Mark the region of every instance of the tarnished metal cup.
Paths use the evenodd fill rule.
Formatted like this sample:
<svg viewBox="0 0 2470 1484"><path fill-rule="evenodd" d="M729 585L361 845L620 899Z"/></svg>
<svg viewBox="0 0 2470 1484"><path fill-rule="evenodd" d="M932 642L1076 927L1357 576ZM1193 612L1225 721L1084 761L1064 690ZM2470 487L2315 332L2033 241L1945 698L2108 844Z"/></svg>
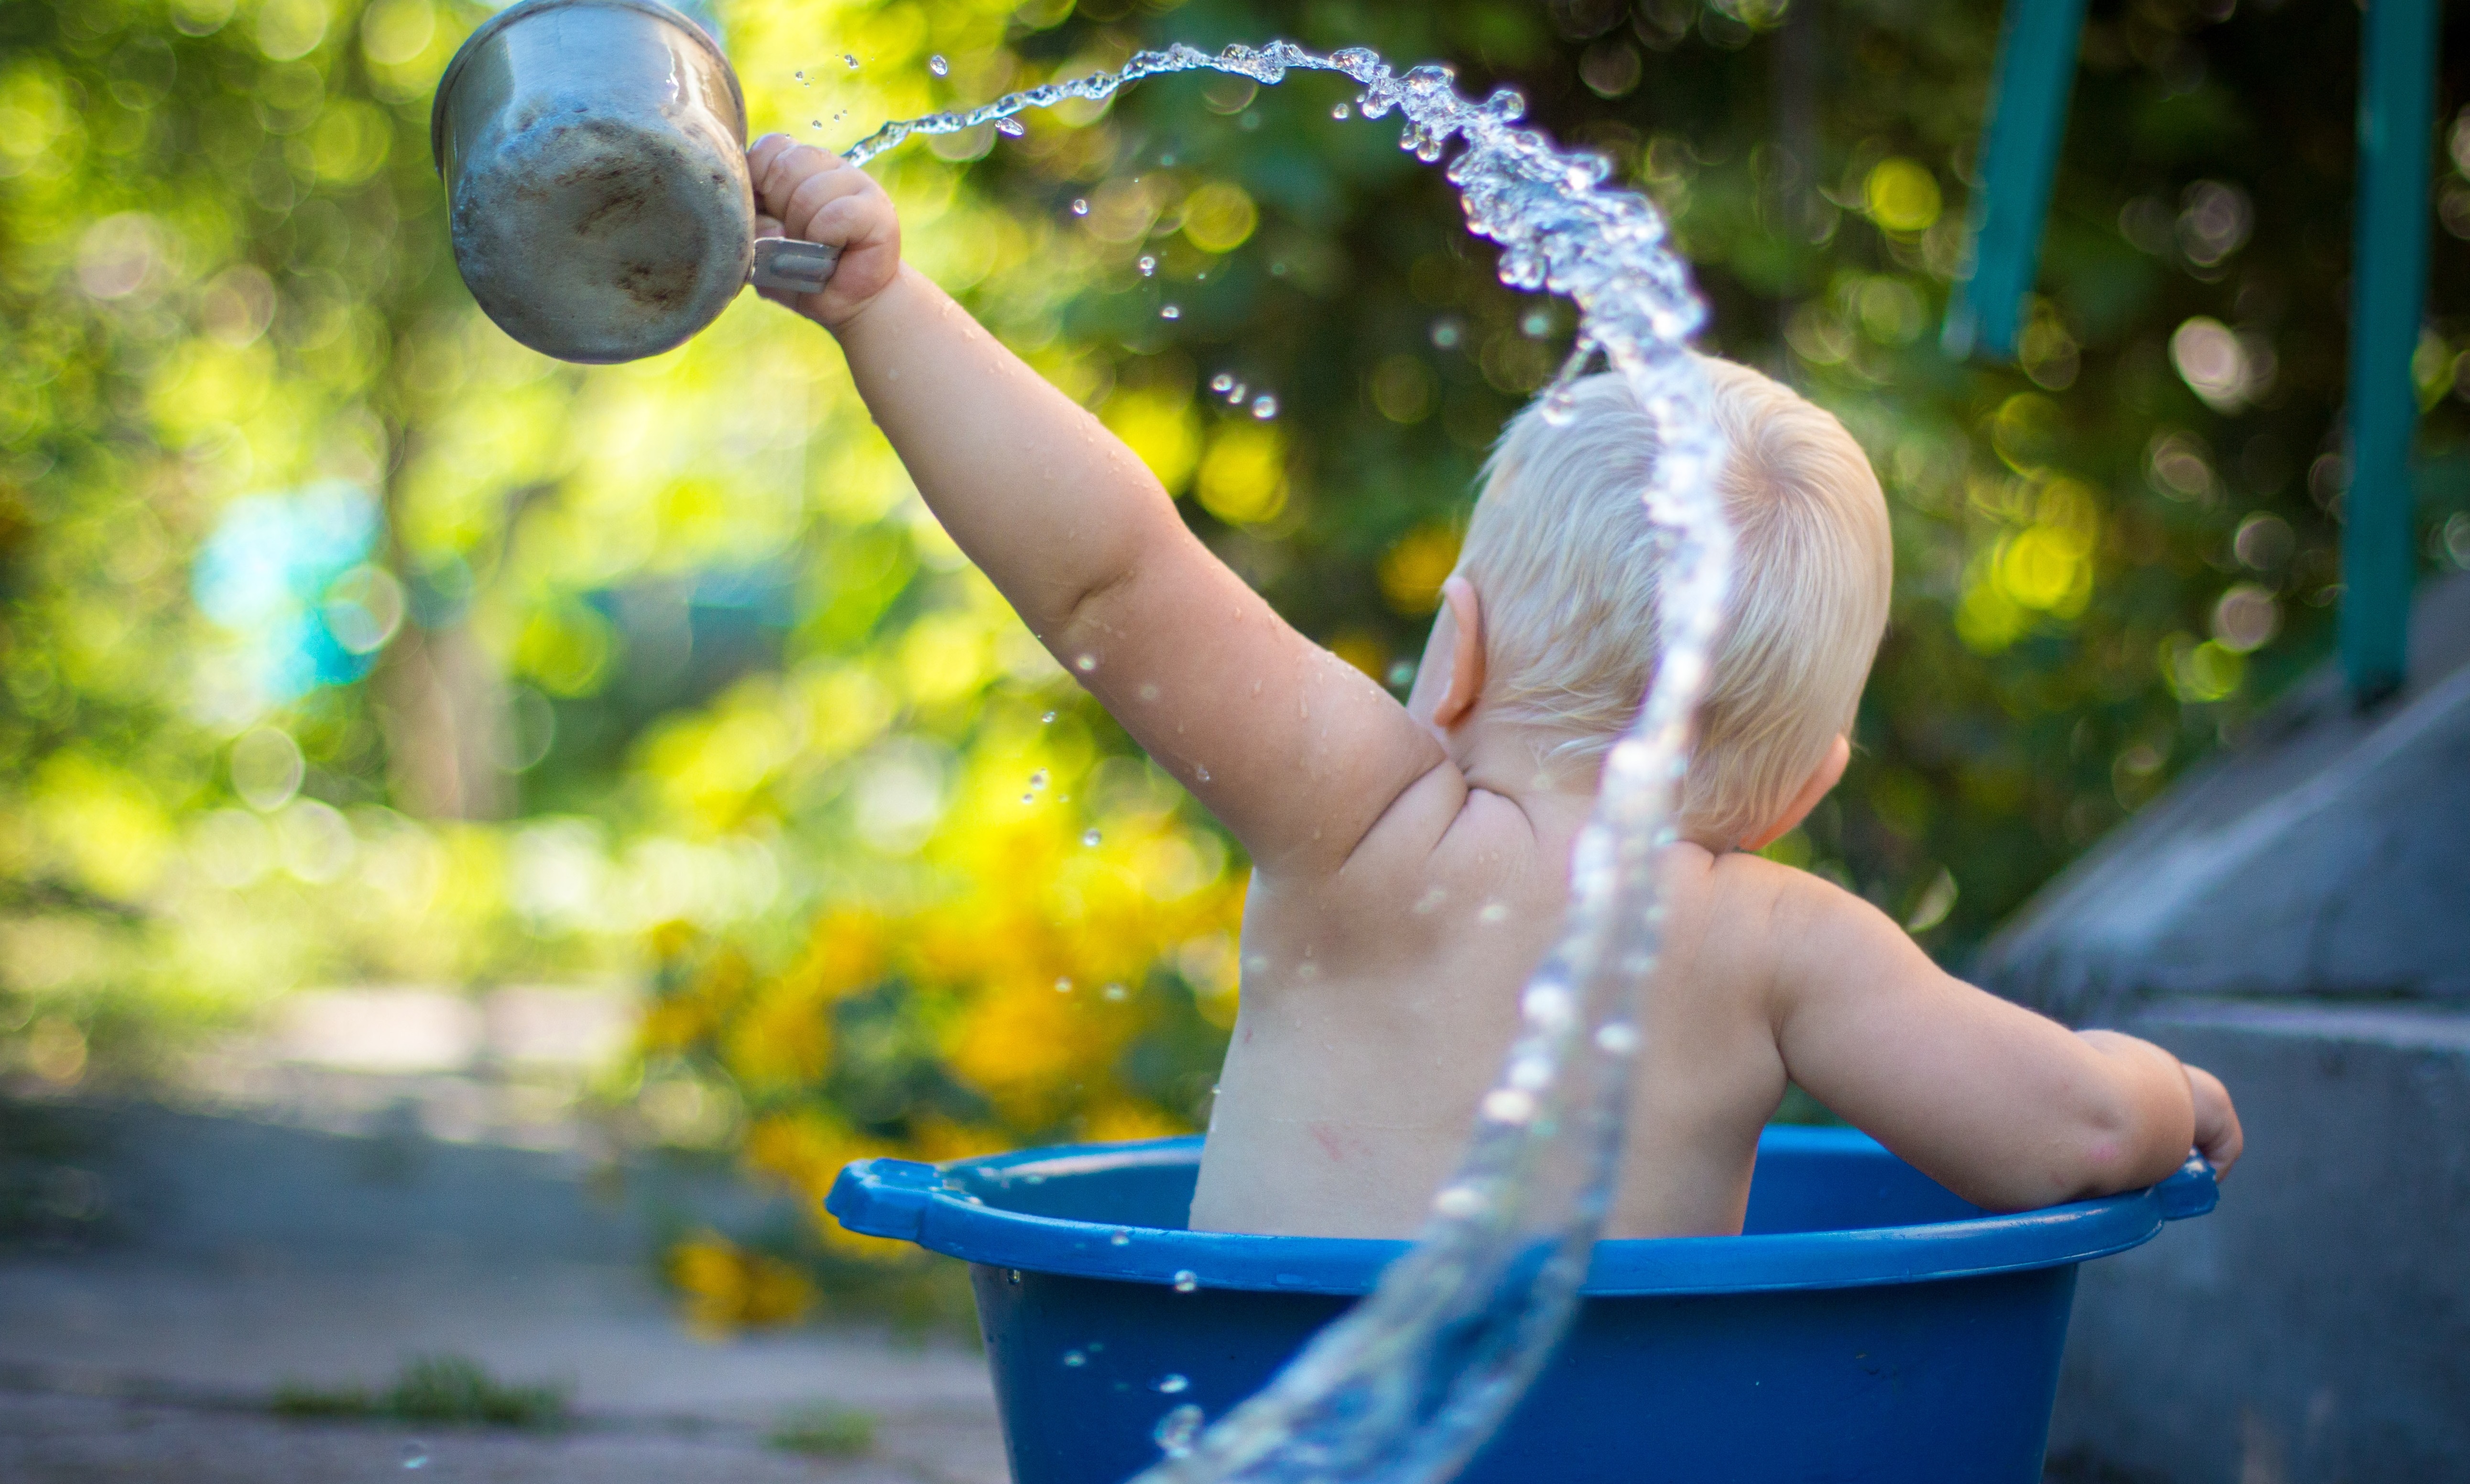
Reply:
<svg viewBox="0 0 2470 1484"><path fill-rule="evenodd" d="M517 341L555 358L593 364L629 360L669 350L713 321L760 267L786 269L757 275L764 286L816 290L832 267L833 249L755 237L755 205L746 163L747 117L739 82L713 38L680 12L654 0L522 0L481 25L445 70L432 109L432 152L447 188L456 267L483 311Z"/></svg>

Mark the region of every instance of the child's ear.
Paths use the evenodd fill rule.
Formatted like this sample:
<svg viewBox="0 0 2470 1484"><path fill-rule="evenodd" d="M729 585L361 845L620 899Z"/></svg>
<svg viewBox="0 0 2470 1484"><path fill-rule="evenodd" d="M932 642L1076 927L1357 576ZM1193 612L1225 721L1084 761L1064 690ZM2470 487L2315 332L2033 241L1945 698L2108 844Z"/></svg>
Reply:
<svg viewBox="0 0 2470 1484"><path fill-rule="evenodd" d="M1849 764L1850 745L1847 736L1838 733L1822 760L1775 822L1762 832L1742 841L1739 847L1746 851L1759 851L1798 825L1815 806L1841 779Z"/></svg>
<svg viewBox="0 0 2470 1484"><path fill-rule="evenodd" d="M1482 642L1480 600L1472 584L1462 575L1453 575L1443 584L1441 594L1452 645L1446 688L1433 708L1433 724L1445 729L1464 718L1480 695L1485 676L1485 656Z"/></svg>

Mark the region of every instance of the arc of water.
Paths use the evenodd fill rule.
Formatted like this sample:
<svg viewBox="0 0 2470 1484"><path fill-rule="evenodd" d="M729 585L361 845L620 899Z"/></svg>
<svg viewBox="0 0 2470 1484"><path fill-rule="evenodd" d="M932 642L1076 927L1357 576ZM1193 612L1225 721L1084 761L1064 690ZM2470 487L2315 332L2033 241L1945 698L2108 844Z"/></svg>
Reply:
<svg viewBox="0 0 2470 1484"><path fill-rule="evenodd" d="M1414 1249L1388 1268L1375 1292L1318 1336L1268 1386L1135 1484L1429 1484L1456 1472L1522 1395L1567 1327L1612 1194L1628 1106L1628 1071L1641 1042L1636 1006L1661 951L1657 855L1670 839L1690 716L1703 687L1729 577L1732 543L1712 485L1720 452L1706 415L1704 380L1686 349L1705 315L1655 207L1640 194L1603 185L1610 168L1599 156L1559 150L1539 131L1519 127L1525 104L1506 89L1477 103L1458 93L1448 69L1426 64L1398 74L1369 48L1318 55L1285 41L1209 54L1185 45L1137 54L1119 71L1032 87L978 107L887 124L845 152L860 165L914 135L957 132L1070 99L1101 100L1140 78L1206 68L1277 84L1292 70L1340 72L1359 85L1360 117L1402 116L1402 146L1432 163L1461 143L1448 169L1471 230L1499 243L1504 284L1569 295L1582 314L1575 348L1544 397L1550 418L1597 352L1628 382L1659 432L1656 475L1642 497L1666 548L1658 594L1660 653L1639 717L1609 753L1596 808L1573 851L1571 907L1558 941L1523 992L1523 1026L1456 1173L1439 1194Z"/></svg>

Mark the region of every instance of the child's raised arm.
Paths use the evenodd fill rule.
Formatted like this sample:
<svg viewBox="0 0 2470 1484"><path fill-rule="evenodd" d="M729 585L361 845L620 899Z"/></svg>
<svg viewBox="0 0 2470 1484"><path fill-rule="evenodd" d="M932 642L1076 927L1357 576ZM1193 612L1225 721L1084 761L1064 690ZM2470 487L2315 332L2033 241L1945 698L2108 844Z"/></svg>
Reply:
<svg viewBox="0 0 2470 1484"><path fill-rule="evenodd" d="M1157 479L1119 439L1019 359L921 273L898 262L898 221L879 186L836 155L774 135L756 144L750 161L765 229L844 247L838 269L823 292L792 303L839 337L862 395L943 526L1007 596L1034 633L1160 763L1170 769L1229 826L1266 871L1334 870L1407 787L1446 761L1440 744L1372 681L1295 632L1189 531Z"/></svg>
<svg viewBox="0 0 2470 1484"><path fill-rule="evenodd" d="M2241 1150L2238 1120L2219 1080L2145 1041L2109 1031L2076 1032L1946 975L1892 920L1861 899L1802 872L1766 868L1775 888L1767 922L1777 957L1773 1007L1779 1046L1791 1078L1823 1102L1963 1197L1992 1210L2027 1209L2144 1186L2167 1176L2196 1148L2225 1171Z"/></svg>

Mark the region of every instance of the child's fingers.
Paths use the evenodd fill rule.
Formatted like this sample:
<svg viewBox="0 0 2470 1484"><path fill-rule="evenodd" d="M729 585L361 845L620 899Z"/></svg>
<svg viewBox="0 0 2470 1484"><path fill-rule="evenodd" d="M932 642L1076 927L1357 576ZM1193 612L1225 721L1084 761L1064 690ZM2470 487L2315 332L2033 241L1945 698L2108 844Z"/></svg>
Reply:
<svg viewBox="0 0 2470 1484"><path fill-rule="evenodd" d="M765 137L749 154L750 174L757 198L786 220L794 220L787 204L798 189L811 178L862 174L837 154L777 135Z"/></svg>
<svg viewBox="0 0 2470 1484"><path fill-rule="evenodd" d="M830 230L822 225L827 208L846 199L868 195L874 182L858 170L847 167L837 170L822 170L806 175L794 186L785 201L779 204L783 221L804 223L804 236L837 245L849 240L846 232L840 238L815 235ZM852 220L846 210L830 214L835 222Z"/></svg>
<svg viewBox="0 0 2470 1484"><path fill-rule="evenodd" d="M750 174L759 193L767 172L780 154L795 146L795 141L785 133L773 132L761 136L748 150Z"/></svg>

